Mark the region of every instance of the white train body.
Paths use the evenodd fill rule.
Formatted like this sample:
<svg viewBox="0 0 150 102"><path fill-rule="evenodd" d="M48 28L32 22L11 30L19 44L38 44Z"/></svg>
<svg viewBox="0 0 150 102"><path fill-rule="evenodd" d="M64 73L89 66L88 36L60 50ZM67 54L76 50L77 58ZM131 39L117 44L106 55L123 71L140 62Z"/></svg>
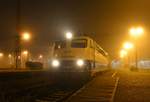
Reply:
<svg viewBox="0 0 150 102"><path fill-rule="evenodd" d="M102 71L108 69L108 62L109 64L108 58L108 54L92 39L88 37L77 37L71 40L59 41L57 41L54 43L53 56L51 63L52 69L56 70L67 71L87 71L92 73L93 74L97 72Z"/></svg>

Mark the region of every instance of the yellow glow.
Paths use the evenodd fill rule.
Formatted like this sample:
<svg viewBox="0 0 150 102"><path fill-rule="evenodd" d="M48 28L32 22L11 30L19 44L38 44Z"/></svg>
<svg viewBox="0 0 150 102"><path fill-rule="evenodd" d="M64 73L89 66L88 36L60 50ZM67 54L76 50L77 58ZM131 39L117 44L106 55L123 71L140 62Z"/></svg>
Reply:
<svg viewBox="0 0 150 102"><path fill-rule="evenodd" d="M23 51L23 55L28 55L28 51Z"/></svg>
<svg viewBox="0 0 150 102"><path fill-rule="evenodd" d="M144 29L141 27L133 28L135 27L131 28L129 32L130 32L130 35L136 37L140 36L144 33Z"/></svg>
<svg viewBox="0 0 150 102"><path fill-rule="evenodd" d="M73 35L71 32L67 32L66 35L67 40L68 39L72 39Z"/></svg>
<svg viewBox="0 0 150 102"><path fill-rule="evenodd" d="M120 57L123 58L126 56L127 56L127 51L123 49L120 51Z"/></svg>
<svg viewBox="0 0 150 102"><path fill-rule="evenodd" d="M0 57L3 57L5 55L2 53L0 53Z"/></svg>
<svg viewBox="0 0 150 102"><path fill-rule="evenodd" d="M18 59L21 59L21 56L18 56Z"/></svg>
<svg viewBox="0 0 150 102"><path fill-rule="evenodd" d="M30 40L31 37L29 33L28 32L24 32L26 33L23 33L22 39L26 41Z"/></svg>
<svg viewBox="0 0 150 102"><path fill-rule="evenodd" d="M123 46L126 50L132 49L134 45L130 42L125 42Z"/></svg>
<svg viewBox="0 0 150 102"><path fill-rule="evenodd" d="M53 68L54 67L58 67L60 64L58 60L53 60L52 63Z"/></svg>
<svg viewBox="0 0 150 102"><path fill-rule="evenodd" d="M132 35L136 34L136 29L135 28L131 28L130 31L131 36Z"/></svg>
<svg viewBox="0 0 150 102"><path fill-rule="evenodd" d="M39 59L42 59L43 57L43 55L39 55Z"/></svg>
<svg viewBox="0 0 150 102"><path fill-rule="evenodd" d="M137 29L137 33L140 35L144 33L144 31L142 27L138 27Z"/></svg>
<svg viewBox="0 0 150 102"><path fill-rule="evenodd" d="M82 59L78 59L80 60L77 60L77 65L81 67L82 66L84 65L84 61Z"/></svg>
<svg viewBox="0 0 150 102"><path fill-rule="evenodd" d="M13 56L10 54L7 56L10 58Z"/></svg>

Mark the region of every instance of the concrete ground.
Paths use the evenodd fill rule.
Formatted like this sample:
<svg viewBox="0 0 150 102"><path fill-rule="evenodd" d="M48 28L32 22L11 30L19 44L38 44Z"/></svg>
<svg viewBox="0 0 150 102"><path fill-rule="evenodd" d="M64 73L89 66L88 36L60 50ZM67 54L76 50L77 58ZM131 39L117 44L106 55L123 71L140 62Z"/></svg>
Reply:
<svg viewBox="0 0 150 102"><path fill-rule="evenodd" d="M150 102L150 72L148 71L137 71L123 70L119 70L118 72L117 70L117 75L115 76L118 76L120 80L119 81L114 101L117 102Z"/></svg>
<svg viewBox="0 0 150 102"><path fill-rule="evenodd" d="M93 80L86 85L80 90L71 97L69 98L67 102L106 102L150 102L150 71L141 71L143 70L137 71L132 71L127 68L120 68L119 70L115 70L102 74L98 76Z"/></svg>

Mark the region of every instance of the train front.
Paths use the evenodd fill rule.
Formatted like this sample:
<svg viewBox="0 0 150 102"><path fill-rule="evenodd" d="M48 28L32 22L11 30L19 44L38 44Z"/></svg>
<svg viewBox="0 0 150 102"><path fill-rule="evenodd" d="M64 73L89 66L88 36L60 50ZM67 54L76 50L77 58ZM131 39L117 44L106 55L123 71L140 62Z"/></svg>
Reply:
<svg viewBox="0 0 150 102"><path fill-rule="evenodd" d="M85 71L86 69L88 56L89 56L88 48L87 47L88 43L88 39L82 38L74 38L76 39L61 41L56 41L54 45L53 56L52 60L51 61L51 66L52 70L59 71L66 71L64 72L68 71L70 72L71 71Z"/></svg>

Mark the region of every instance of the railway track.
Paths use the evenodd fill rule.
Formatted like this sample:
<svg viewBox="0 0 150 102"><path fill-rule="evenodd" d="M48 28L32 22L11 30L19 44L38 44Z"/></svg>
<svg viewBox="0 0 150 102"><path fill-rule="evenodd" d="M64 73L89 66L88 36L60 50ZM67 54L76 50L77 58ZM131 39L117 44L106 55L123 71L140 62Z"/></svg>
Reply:
<svg viewBox="0 0 150 102"><path fill-rule="evenodd" d="M97 77L83 87L75 93L65 101L63 102L79 102L77 101L82 102L113 102L114 100L114 99L116 92L119 80L119 77L115 77L115 74L113 74L112 77L100 77L102 76Z"/></svg>
<svg viewBox="0 0 150 102"><path fill-rule="evenodd" d="M114 77L116 76L116 72L112 74L112 77L107 77L107 75L103 77L104 76L100 76L96 77L91 81L86 84L85 83L81 85L79 86L81 87L68 88L64 88L64 86L59 88L58 87L51 89L47 95L43 96L40 98L35 99L35 102L75 102L79 101L84 102L88 101L97 102L113 102L119 80L119 78L118 77Z"/></svg>
<svg viewBox="0 0 150 102"><path fill-rule="evenodd" d="M109 96L114 96L115 93L116 92L111 90L116 90L114 82L114 80L110 79L107 78L100 75L98 76L97 76L89 82L88 81L88 80L75 80L77 81L71 80L66 77L64 77L60 83L55 84L53 85L46 83L44 84L43 82L39 84L34 85L34 86L23 90L19 90L15 92L6 94L1 102L10 102L11 99L11 102L63 102L61 101L65 102L71 99L71 102L77 102L80 99L86 99L87 101L94 100L100 98L100 100L110 97L109 99L112 100L114 98ZM103 75L108 77L107 73ZM97 96L95 96L91 94L95 94ZM64 79L68 79L69 80L63 80ZM74 99L78 99L76 100L74 101ZM115 76L115 73L114 75L111 76ZM102 81L105 80L106 78L106 81ZM86 84L87 82L89 83L87 84ZM101 95L98 94L100 93ZM106 102L108 101L103 101ZM110 84L111 83L113 84Z"/></svg>
<svg viewBox="0 0 150 102"><path fill-rule="evenodd" d="M45 96L41 98L36 99L35 102L61 102L65 100L74 93L77 89L56 89L55 91L53 90L55 92L53 92L47 96Z"/></svg>

